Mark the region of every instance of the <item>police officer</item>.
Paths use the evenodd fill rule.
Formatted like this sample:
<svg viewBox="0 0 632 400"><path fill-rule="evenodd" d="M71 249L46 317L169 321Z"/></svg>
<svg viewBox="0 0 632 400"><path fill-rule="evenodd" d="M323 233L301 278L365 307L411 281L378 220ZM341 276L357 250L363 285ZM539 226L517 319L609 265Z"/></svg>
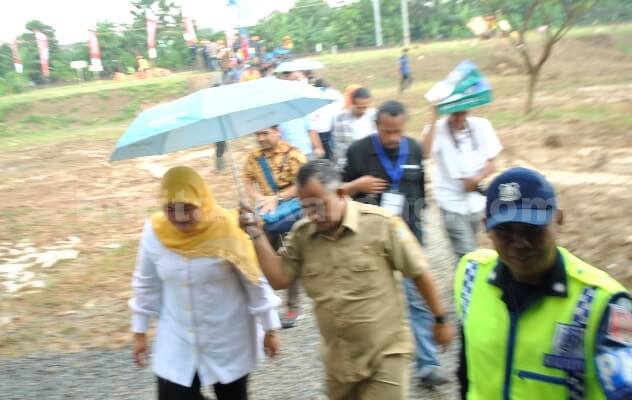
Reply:
<svg viewBox="0 0 632 400"><path fill-rule="evenodd" d="M496 251L480 250L465 255L460 262L455 281L455 298L457 312L462 322L463 342L459 372L462 398L470 400L549 399L617 400L632 399L632 299L624 287L604 272L588 264L556 244L556 226L563 223L563 213L558 207L554 190L545 177L535 171L523 168L513 168L499 175L488 188L485 224Z"/></svg>
<svg viewBox="0 0 632 400"><path fill-rule="evenodd" d="M452 340L452 326L444 320L444 311L420 245L402 219L379 207L355 202L344 195L339 175L334 164L326 159L307 162L300 170L297 179L298 193L307 217L296 223L286 241L280 256L275 253L263 234L253 211L243 206L241 213L241 225L252 238L262 270L274 289L286 288L299 278L314 304L314 309L322 339L322 351L326 372L327 393L330 400L406 400L410 369L410 357L414 348L407 320L404 297L400 290L399 273L412 279L437 321L433 330L436 342L445 346Z"/></svg>

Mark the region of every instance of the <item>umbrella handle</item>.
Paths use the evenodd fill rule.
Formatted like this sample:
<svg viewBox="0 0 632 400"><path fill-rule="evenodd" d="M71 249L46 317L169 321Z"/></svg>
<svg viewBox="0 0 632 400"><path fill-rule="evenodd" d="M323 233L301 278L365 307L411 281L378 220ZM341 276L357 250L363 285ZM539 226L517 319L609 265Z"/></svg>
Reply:
<svg viewBox="0 0 632 400"><path fill-rule="evenodd" d="M237 185L237 189L238 193L239 201L240 204L245 203L245 195L243 185L238 173L237 168L232 150L232 146L230 145L228 140L225 141L229 156L232 173L234 178Z"/></svg>

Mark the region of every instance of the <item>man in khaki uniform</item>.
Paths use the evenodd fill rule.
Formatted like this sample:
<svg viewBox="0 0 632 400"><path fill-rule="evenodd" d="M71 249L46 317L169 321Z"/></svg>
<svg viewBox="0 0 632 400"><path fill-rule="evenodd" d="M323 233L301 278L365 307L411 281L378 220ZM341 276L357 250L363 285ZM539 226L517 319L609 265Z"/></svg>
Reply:
<svg viewBox="0 0 632 400"><path fill-rule="evenodd" d="M438 344L445 346L453 339L453 327L445 321L444 312L420 245L403 221L378 207L355 202L345 196L334 164L326 160L316 160L308 163L300 169L297 179L298 192L307 218L296 223L279 256L275 253L262 232L254 212L245 206L241 208L240 222L253 241L263 271L274 289L286 288L300 277L307 293L314 302L314 308L322 338L322 354L326 369L329 400L394 400L407 398L411 355L414 351L399 274L412 278L436 318L433 333Z"/></svg>

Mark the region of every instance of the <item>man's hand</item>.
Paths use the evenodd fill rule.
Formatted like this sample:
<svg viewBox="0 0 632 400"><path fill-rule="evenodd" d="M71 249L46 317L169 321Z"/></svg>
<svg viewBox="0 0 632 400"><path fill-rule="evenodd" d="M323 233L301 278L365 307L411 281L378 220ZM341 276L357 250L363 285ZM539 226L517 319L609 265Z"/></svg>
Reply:
<svg viewBox="0 0 632 400"><path fill-rule="evenodd" d="M324 157L326 153L324 149L321 147L317 148L316 147L313 151L313 154L315 158L320 159Z"/></svg>
<svg viewBox="0 0 632 400"><path fill-rule="evenodd" d="M278 336L276 332L266 332L264 339L264 348L265 352L270 358L274 358L278 353L280 345L280 341Z"/></svg>
<svg viewBox="0 0 632 400"><path fill-rule="evenodd" d="M368 175L366 175L354 181L354 185L357 189L357 192L365 193L370 194L375 194L384 192L389 186L389 182L383 179Z"/></svg>
<svg viewBox="0 0 632 400"><path fill-rule="evenodd" d="M145 365L147 357L147 350L146 335L143 333L135 333L133 341L133 354L135 363L139 368L143 368Z"/></svg>
<svg viewBox="0 0 632 400"><path fill-rule="evenodd" d="M259 210L262 215L270 212L274 212L276 209L278 205L278 200L277 196L264 196L259 202Z"/></svg>
<svg viewBox="0 0 632 400"><path fill-rule="evenodd" d="M472 177L468 178L462 179L464 187L465 192L473 192L477 191L479 183L480 182L478 178L474 177Z"/></svg>
<svg viewBox="0 0 632 400"><path fill-rule="evenodd" d="M263 232L259 224L259 220L255 211L251 208L242 203L239 210L239 223L242 230L243 230L252 238L256 237L262 234Z"/></svg>
<svg viewBox="0 0 632 400"><path fill-rule="evenodd" d="M449 322L445 322L440 324L438 323L434 325L433 329L433 333L435 341L438 345L442 346L444 351L447 347L452 341L454 337L455 333L453 326Z"/></svg>
<svg viewBox="0 0 632 400"><path fill-rule="evenodd" d="M431 123L434 124L437 122L440 117L440 114L438 110L438 106L434 105L431 106L431 110L432 118Z"/></svg>

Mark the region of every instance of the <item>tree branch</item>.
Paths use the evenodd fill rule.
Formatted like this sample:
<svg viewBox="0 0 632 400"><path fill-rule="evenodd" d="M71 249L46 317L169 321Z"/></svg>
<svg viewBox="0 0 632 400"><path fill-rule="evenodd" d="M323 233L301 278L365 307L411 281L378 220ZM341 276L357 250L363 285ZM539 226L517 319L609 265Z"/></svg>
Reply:
<svg viewBox="0 0 632 400"><path fill-rule="evenodd" d="M528 27L528 25L532 17L535 10L541 2L541 0L533 0L525 12L523 19L523 24L519 32L523 34L527 31Z"/></svg>
<svg viewBox="0 0 632 400"><path fill-rule="evenodd" d="M529 24L537 6L541 4L541 0L533 0L525 11L523 18L523 22L522 26L518 31L518 39L517 43L510 35L510 39L524 60L528 70L531 74L534 70L534 66L531 57L530 53L529 48L525 40L525 34L528 29Z"/></svg>

